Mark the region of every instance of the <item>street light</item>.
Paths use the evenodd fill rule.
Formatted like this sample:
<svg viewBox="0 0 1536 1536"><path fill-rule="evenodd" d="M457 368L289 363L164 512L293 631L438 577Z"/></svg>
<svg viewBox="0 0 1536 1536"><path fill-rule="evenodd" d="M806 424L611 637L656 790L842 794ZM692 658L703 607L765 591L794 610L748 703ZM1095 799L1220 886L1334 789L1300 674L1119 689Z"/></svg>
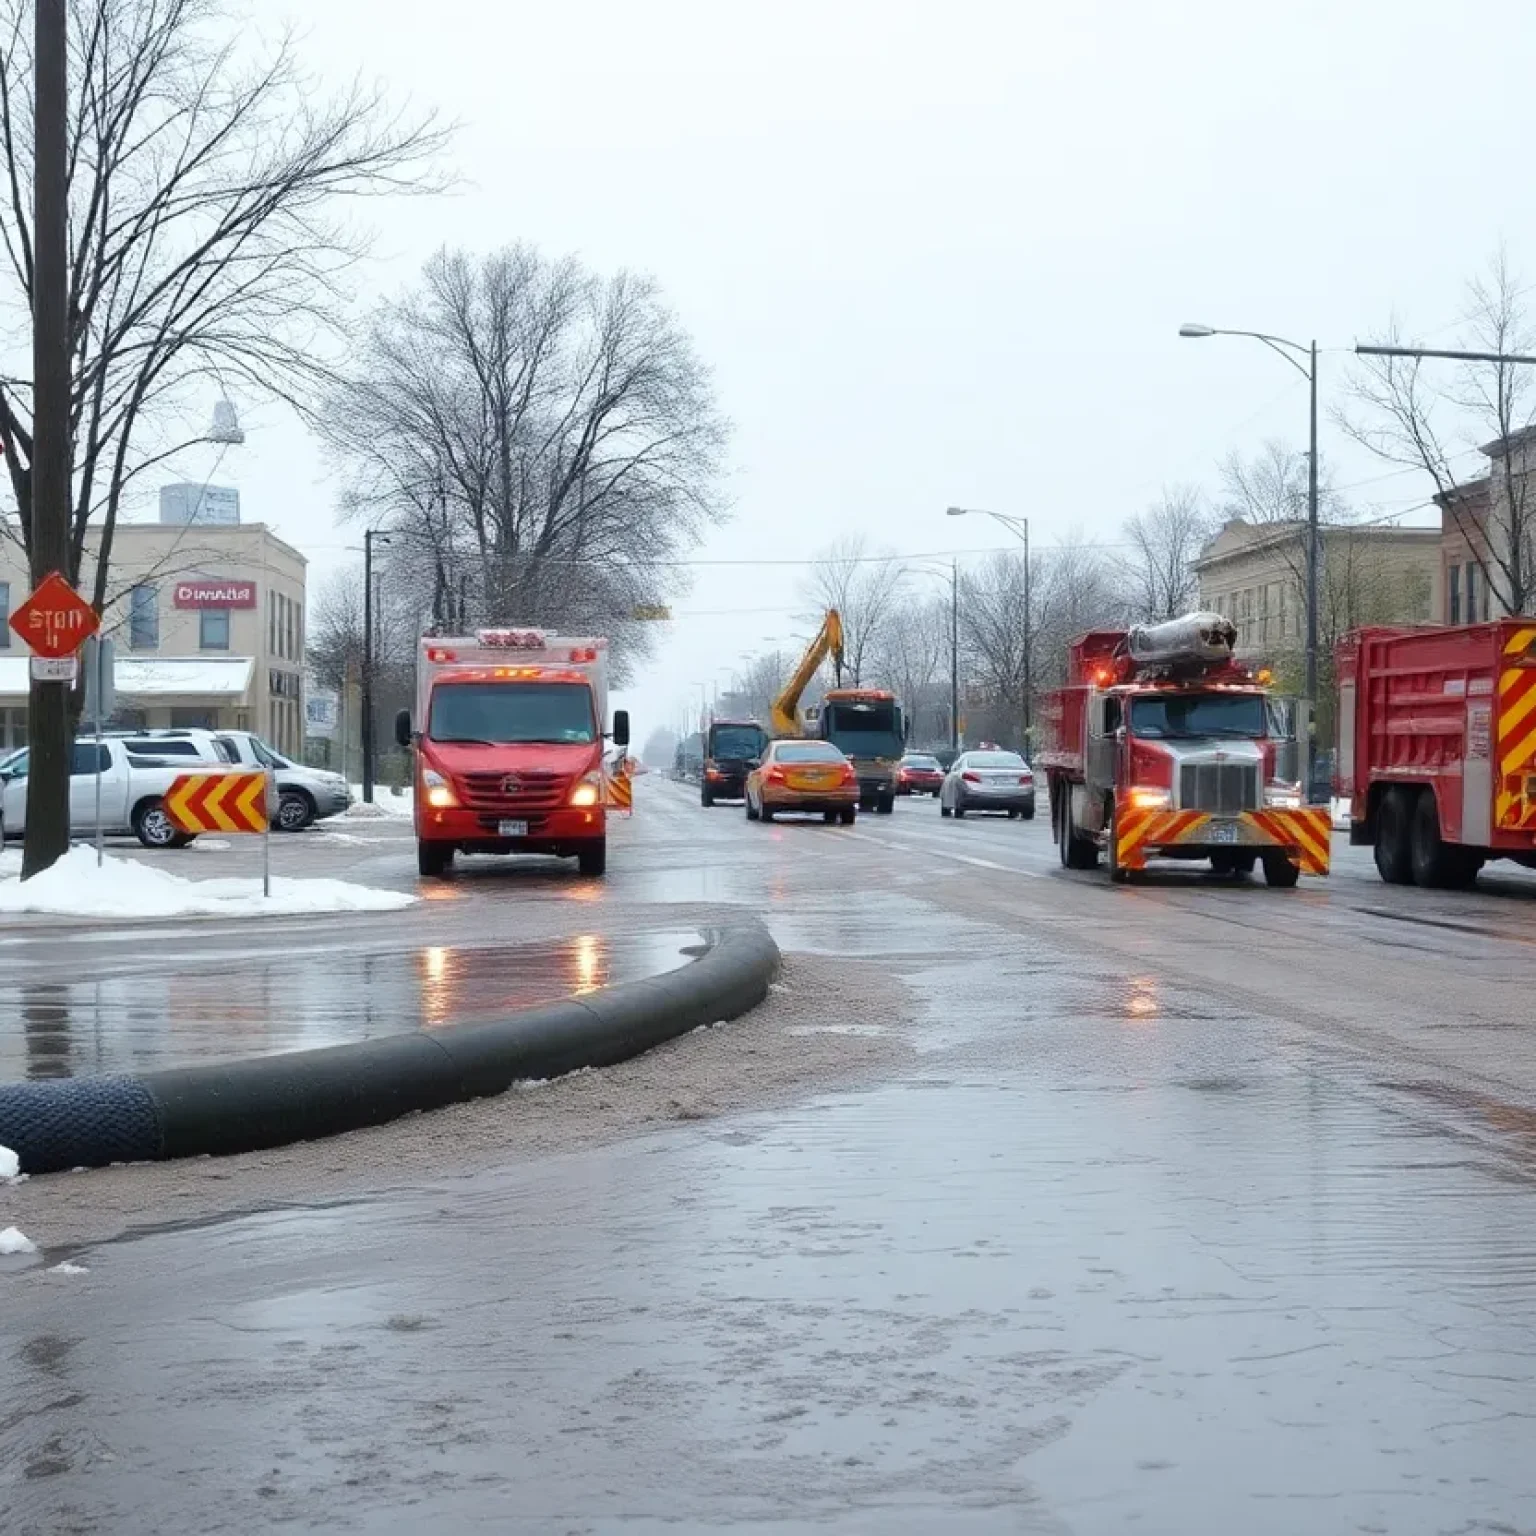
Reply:
<svg viewBox="0 0 1536 1536"><path fill-rule="evenodd" d="M1319 627L1318 596L1320 541L1318 493L1318 377L1317 344L1315 339L1305 345L1275 335L1253 331L1220 329L1188 322L1178 328L1181 338L1200 339L1215 336L1234 336L1258 340L1300 372L1309 382L1308 523L1306 601L1307 626L1306 645L1306 691L1311 711L1317 708ZM1309 721L1307 752L1307 793L1310 798L1315 755L1315 735Z"/></svg>
<svg viewBox="0 0 1536 1536"><path fill-rule="evenodd" d="M981 515L992 519L1010 530L1022 541L1024 556L1024 720L1024 752L1027 758L1031 751L1032 709L1032 615L1029 522L1027 518L999 513L985 509L951 506L946 509L947 516Z"/></svg>
<svg viewBox="0 0 1536 1536"><path fill-rule="evenodd" d="M373 546L375 541L389 544L391 535L376 529L367 529L364 534L364 652L361 684L362 740L362 796L364 803L371 805L374 801L376 737L374 711L373 685L374 657Z"/></svg>
<svg viewBox="0 0 1536 1536"><path fill-rule="evenodd" d="M958 616L958 561L952 558L948 573L951 584L951 614L950 637L951 660L950 699L950 750L958 755L960 735L959 727ZM940 573L937 567L918 567L934 574Z"/></svg>

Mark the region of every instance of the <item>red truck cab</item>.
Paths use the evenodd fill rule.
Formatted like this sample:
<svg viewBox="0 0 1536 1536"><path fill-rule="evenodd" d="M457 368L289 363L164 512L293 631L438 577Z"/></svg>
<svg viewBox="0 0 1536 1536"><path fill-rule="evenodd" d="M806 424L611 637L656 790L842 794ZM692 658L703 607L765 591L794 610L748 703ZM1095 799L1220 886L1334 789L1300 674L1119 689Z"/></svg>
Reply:
<svg viewBox="0 0 1536 1536"><path fill-rule="evenodd" d="M420 873L427 878L447 875L456 853L537 854L576 858L582 875L600 876L606 869L607 781L604 768L606 709L606 640L557 638L538 630L485 630L472 637L426 637L419 643L416 718L403 711L396 721L397 741L414 749L414 820ZM628 714L616 712L611 738L617 747L628 745Z"/></svg>

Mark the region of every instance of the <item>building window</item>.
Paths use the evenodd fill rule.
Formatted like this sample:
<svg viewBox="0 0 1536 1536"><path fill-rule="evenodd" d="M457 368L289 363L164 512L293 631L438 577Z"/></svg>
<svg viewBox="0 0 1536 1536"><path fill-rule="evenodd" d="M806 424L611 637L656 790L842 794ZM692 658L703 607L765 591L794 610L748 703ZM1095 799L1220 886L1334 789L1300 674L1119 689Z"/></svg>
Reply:
<svg viewBox="0 0 1536 1536"><path fill-rule="evenodd" d="M1448 622L1452 625L1461 624L1461 568L1459 564L1450 564L1448 574Z"/></svg>
<svg viewBox="0 0 1536 1536"><path fill-rule="evenodd" d="M200 611L200 649L228 651L230 643L230 614L228 609L218 608L205 608Z"/></svg>
<svg viewBox="0 0 1536 1536"><path fill-rule="evenodd" d="M1478 566L1470 561L1465 567L1466 585L1466 620L1469 624L1478 622Z"/></svg>
<svg viewBox="0 0 1536 1536"><path fill-rule="evenodd" d="M11 631L8 620L10 613L10 584L6 582L0 582L0 649L8 649L11 644Z"/></svg>
<svg viewBox="0 0 1536 1536"><path fill-rule="evenodd" d="M157 649L159 645L158 622L158 601L156 588L149 585L135 585L130 592L129 648L136 651Z"/></svg>

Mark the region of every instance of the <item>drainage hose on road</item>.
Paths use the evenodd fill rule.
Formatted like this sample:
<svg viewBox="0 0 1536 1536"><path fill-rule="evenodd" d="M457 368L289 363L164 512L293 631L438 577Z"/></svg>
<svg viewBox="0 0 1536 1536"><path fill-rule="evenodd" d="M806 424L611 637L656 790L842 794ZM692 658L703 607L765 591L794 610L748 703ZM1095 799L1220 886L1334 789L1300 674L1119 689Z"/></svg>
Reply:
<svg viewBox="0 0 1536 1536"><path fill-rule="evenodd" d="M586 1067L610 1066L702 1025L739 1017L763 1000L779 961L778 950L763 927L746 926L713 933L702 957L672 972L512 1015L506 1020L388 1036L321 1049L152 1072L134 1077L105 1077L0 1085L0 1143L17 1152L23 1172L35 1174L116 1163L254 1151L381 1124L401 1116L503 1092L518 1081L549 1079Z"/></svg>

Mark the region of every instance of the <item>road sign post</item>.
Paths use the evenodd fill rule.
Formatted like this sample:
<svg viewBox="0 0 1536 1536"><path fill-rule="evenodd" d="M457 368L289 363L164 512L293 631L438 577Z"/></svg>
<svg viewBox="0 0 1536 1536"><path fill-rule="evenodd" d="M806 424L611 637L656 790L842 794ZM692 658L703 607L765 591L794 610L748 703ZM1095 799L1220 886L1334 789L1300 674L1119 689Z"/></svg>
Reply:
<svg viewBox="0 0 1536 1536"><path fill-rule="evenodd" d="M113 642L96 634L87 639L84 648L85 670L85 714L93 721L95 749L95 845L98 869L104 864L104 834L102 812L102 793L103 731L105 722L115 710L115 647Z"/></svg>

